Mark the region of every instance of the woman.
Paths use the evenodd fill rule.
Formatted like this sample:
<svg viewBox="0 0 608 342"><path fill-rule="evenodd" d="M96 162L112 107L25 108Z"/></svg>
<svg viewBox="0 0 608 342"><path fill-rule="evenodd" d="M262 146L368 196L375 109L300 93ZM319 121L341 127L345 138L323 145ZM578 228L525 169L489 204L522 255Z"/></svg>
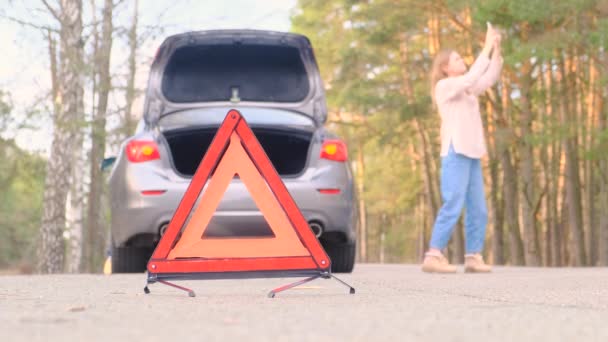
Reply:
<svg viewBox="0 0 608 342"><path fill-rule="evenodd" d="M468 71L460 55L452 50L442 51L435 58L431 77L432 83L432 96L442 119L441 130L441 189L443 204L435 221L429 249L425 256L422 267L423 272L440 273L456 273L456 267L450 264L441 252L446 247L464 206L466 206L466 239L465 272L491 272L491 267L485 263L481 255L484 243L487 217L482 170L480 159L486 154L484 134L477 97L494 84L498 78L502 67L500 44L501 37L488 23L485 44L482 52Z"/></svg>

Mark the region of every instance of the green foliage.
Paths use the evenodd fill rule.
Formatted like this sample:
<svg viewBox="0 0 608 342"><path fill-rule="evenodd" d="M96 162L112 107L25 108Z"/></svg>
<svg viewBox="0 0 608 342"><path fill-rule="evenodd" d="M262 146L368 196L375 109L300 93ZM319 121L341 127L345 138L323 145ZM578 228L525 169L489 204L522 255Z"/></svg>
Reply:
<svg viewBox="0 0 608 342"><path fill-rule="evenodd" d="M2 194L0 198L0 268L14 267L18 264L33 264L35 256L35 241L40 223L44 182L45 162L41 157L24 151L18 148L13 141L0 138L0 190ZM10 106L5 97L0 97L0 125L6 124L10 115ZM3 132L7 126L0 126Z"/></svg>
<svg viewBox="0 0 608 342"><path fill-rule="evenodd" d="M10 99L7 93L0 90L0 133L4 133L7 128L12 120L10 115L11 109Z"/></svg>
<svg viewBox="0 0 608 342"><path fill-rule="evenodd" d="M604 53L608 35L608 6L602 10L597 0L548 1L544 0L373 0L301 0L293 17L292 30L307 35L311 40L326 83L330 113L340 113L335 127L357 153L362 153L365 166L363 198L366 202L369 226L368 230L370 254L378 256L379 240L384 235L384 253L400 260L412 255L417 221L411 217L424 196L429 196L423 182L422 171L428 168L418 157L410 155L410 145L419 153L422 149L417 125L421 125L429 145L428 149L437 166L440 121L429 95L429 75L433 57L430 36L432 20L440 20L436 35L442 48L451 47L470 58L478 52L488 20L503 33L502 51L505 63L503 75L509 88L508 100L500 90L481 100L483 117L486 122L485 103L490 100L496 106L491 138L500 151L508 147L517 163L519 147L524 143L538 150L560 143L566 139L587 134L593 135L595 143L587 147L579 146L580 155L589 158L601 158L604 153L608 134L592 128L578 128L582 122L573 111L577 105L568 106L566 99L564 112L559 108L565 94L561 87L543 88L541 78L551 74L554 83L562 82L558 67L559 61L573 55L579 56L581 65L576 73L586 88L589 82L588 60L595 58L606 66ZM531 112L530 131L522 136L522 97L528 101ZM597 88L602 90L608 83L605 71L600 73ZM547 102L553 104L553 113L547 114ZM522 84L525 80L528 91L522 95ZM509 106L508 110L501 110L505 100ZM565 122L559 119L563 113ZM432 175L437 176L435 166Z"/></svg>

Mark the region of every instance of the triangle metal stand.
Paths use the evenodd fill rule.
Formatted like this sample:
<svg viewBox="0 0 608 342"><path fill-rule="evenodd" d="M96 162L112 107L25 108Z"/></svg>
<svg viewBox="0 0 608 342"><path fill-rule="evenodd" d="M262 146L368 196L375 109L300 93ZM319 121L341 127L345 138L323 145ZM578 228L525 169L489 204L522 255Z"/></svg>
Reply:
<svg viewBox="0 0 608 342"><path fill-rule="evenodd" d="M306 278L281 286L270 291L267 296L272 299L279 293L286 291L318 279L333 279L349 289L349 294L356 294L355 288L350 285L329 272L319 271L314 272L268 272L252 272L228 274L224 273L194 274L158 274L148 273L146 284L144 288L144 294L150 294L149 285L157 282L183 291L187 292L189 297L195 297L196 295L192 289L177 285L166 280L173 280L228 279L266 278L282 278L307 276Z"/></svg>

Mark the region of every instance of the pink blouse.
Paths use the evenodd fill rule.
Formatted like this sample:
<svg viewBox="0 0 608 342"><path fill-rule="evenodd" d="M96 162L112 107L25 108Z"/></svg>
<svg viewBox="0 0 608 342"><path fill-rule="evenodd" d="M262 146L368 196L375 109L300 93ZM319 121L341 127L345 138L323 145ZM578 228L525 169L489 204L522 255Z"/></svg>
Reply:
<svg viewBox="0 0 608 342"><path fill-rule="evenodd" d="M495 84L499 77L504 60L497 54L493 54L491 62L488 57L482 54L476 60L467 73L461 76L444 78L437 83L435 89L435 98L442 121L441 126L441 156L447 156L451 142L456 153L462 154L470 158L481 159L487 152L478 99L479 95Z"/></svg>

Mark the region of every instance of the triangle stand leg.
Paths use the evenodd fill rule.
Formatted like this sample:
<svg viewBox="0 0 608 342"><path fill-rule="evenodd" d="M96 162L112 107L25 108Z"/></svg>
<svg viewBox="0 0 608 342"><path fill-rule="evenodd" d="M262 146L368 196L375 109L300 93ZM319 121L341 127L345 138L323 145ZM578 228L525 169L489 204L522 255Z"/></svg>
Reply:
<svg viewBox="0 0 608 342"><path fill-rule="evenodd" d="M355 288L335 276L329 272L323 272L318 274L311 277L306 278L293 283L288 284L272 290L268 294L268 298L275 298L276 294L310 282L317 279L321 278L326 279L333 279L337 281L341 284L349 288L349 294L355 294Z"/></svg>
<svg viewBox="0 0 608 342"><path fill-rule="evenodd" d="M149 295L150 291L148 285L158 282L171 287L187 292L189 297L194 297L196 296L195 292L191 289L177 285L173 283L153 277L152 277L147 280L146 285L144 288L144 293Z"/></svg>
<svg viewBox="0 0 608 342"><path fill-rule="evenodd" d="M188 296L191 297L195 297L196 295L194 291L190 289L174 284L163 280L157 279L156 281L165 285L173 287L178 289L184 291L188 292Z"/></svg>
<svg viewBox="0 0 608 342"><path fill-rule="evenodd" d="M288 284L272 290L268 293L268 297L270 298L274 298L276 294L293 288L307 283L322 277L324 275L322 274L318 274L311 277L306 278L293 283Z"/></svg>
<svg viewBox="0 0 608 342"><path fill-rule="evenodd" d="M355 294L356 291L355 288L350 285L337 277L330 273L328 273L328 276L332 278L340 283L345 286L349 288L349 293L351 294Z"/></svg>

